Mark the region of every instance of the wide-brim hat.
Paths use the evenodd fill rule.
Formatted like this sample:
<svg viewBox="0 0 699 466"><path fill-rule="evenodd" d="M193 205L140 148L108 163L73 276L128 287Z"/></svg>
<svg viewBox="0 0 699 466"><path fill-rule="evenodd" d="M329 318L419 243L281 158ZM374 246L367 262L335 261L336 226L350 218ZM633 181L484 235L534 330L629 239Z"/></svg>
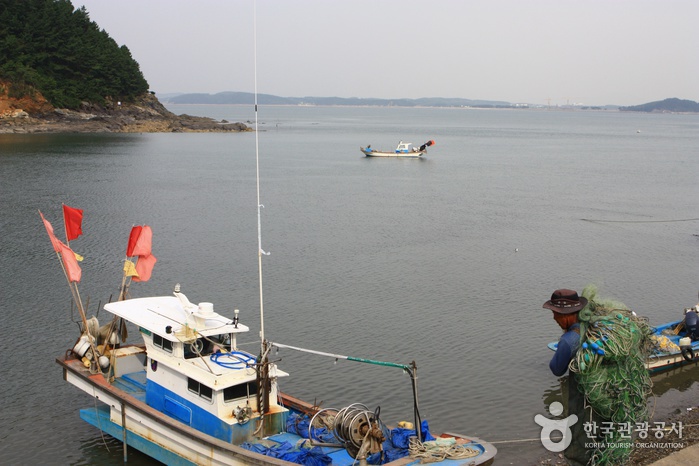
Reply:
<svg viewBox="0 0 699 466"><path fill-rule="evenodd" d="M557 313L564 314L569 314L577 312L584 308L587 305L588 301L585 297L579 297L577 291L566 289L560 289L553 292L551 299L543 304L543 308L549 309Z"/></svg>

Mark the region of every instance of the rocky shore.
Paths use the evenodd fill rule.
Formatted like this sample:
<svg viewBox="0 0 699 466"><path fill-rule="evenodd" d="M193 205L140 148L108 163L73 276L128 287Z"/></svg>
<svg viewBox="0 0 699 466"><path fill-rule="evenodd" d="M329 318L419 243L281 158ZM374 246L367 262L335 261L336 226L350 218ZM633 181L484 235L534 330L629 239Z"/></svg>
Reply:
<svg viewBox="0 0 699 466"><path fill-rule="evenodd" d="M32 98L12 99L0 94L0 133L131 133L154 132L238 132L253 131L250 127L242 123L232 123L187 115L176 115L166 109L153 94L147 93L132 103L118 102L107 100L106 104L101 106L84 102L79 110L71 110L54 108L39 95Z"/></svg>

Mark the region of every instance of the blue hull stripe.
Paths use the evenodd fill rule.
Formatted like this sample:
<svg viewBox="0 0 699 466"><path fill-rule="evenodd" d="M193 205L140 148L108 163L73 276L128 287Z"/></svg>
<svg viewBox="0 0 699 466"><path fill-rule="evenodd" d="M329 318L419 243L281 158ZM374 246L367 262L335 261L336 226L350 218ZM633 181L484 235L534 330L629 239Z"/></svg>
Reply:
<svg viewBox="0 0 699 466"><path fill-rule="evenodd" d="M177 394L148 379L146 387L146 401L149 406L198 430L228 443L238 445L248 441L254 437L256 423L250 422L239 424L229 424L184 397ZM280 413L268 417L267 428L271 432L285 431L286 419L286 413Z"/></svg>
<svg viewBox="0 0 699 466"><path fill-rule="evenodd" d="M154 382L147 380L146 397L147 404L160 411L202 432L227 442L232 442L234 438L232 426L224 422L212 414L184 398Z"/></svg>

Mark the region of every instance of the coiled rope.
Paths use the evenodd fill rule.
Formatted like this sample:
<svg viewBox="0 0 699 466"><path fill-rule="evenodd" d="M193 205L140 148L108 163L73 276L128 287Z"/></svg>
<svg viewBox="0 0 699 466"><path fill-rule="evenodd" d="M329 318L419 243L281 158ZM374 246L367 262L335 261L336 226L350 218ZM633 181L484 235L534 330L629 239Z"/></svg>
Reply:
<svg viewBox="0 0 699 466"><path fill-rule="evenodd" d="M468 446L468 444L444 443L440 443L436 441L421 442L416 438L409 439L409 453L411 457L419 459L421 463L428 463L439 462L448 459L458 460L471 458L479 455L482 451Z"/></svg>

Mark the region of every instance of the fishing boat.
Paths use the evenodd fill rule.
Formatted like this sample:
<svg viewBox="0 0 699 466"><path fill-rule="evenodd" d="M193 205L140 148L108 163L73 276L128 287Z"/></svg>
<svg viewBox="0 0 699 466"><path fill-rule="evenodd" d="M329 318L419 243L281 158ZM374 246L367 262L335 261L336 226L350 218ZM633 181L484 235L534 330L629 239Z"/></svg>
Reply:
<svg viewBox="0 0 699 466"><path fill-rule="evenodd" d="M651 337L654 342L654 349L646 360L646 367L652 373L656 373L675 368L691 364L695 364L699 359L699 340L692 341L684 326L684 319L664 324L653 328L653 333ZM547 345L549 349L556 351L558 342L552 342Z"/></svg>
<svg viewBox="0 0 699 466"><path fill-rule="evenodd" d="M368 464L417 464L423 458L445 457L445 464L487 464L496 454L495 447L475 437L450 433L432 437L427 422L421 420L417 403L417 369L415 363L403 365L330 354L326 356L402 369L411 376L414 398L413 418L390 429L384 422L379 408L371 409L360 403L338 409L320 408L279 391L277 380L289 376L267 357L272 348L311 351L265 340L258 355L241 350L237 340L250 329L241 323L238 311L230 318L217 313L210 302L192 304L178 284L171 295L127 299L106 304L103 308L116 318L97 332L83 332L70 350L57 359L66 381L93 397L98 404L81 410L79 417L123 443L125 459L128 445L166 464L266 464L351 465L358 461ZM122 342L121 324L128 321L137 327L144 344L128 345Z"/></svg>
<svg viewBox="0 0 699 466"><path fill-rule="evenodd" d="M400 141L394 151L381 151L373 149L370 144L366 148L360 147L361 152L365 154L368 157L404 157L413 158L420 157L427 152L427 148L435 144L434 140L430 140L418 147L415 147L412 143Z"/></svg>

